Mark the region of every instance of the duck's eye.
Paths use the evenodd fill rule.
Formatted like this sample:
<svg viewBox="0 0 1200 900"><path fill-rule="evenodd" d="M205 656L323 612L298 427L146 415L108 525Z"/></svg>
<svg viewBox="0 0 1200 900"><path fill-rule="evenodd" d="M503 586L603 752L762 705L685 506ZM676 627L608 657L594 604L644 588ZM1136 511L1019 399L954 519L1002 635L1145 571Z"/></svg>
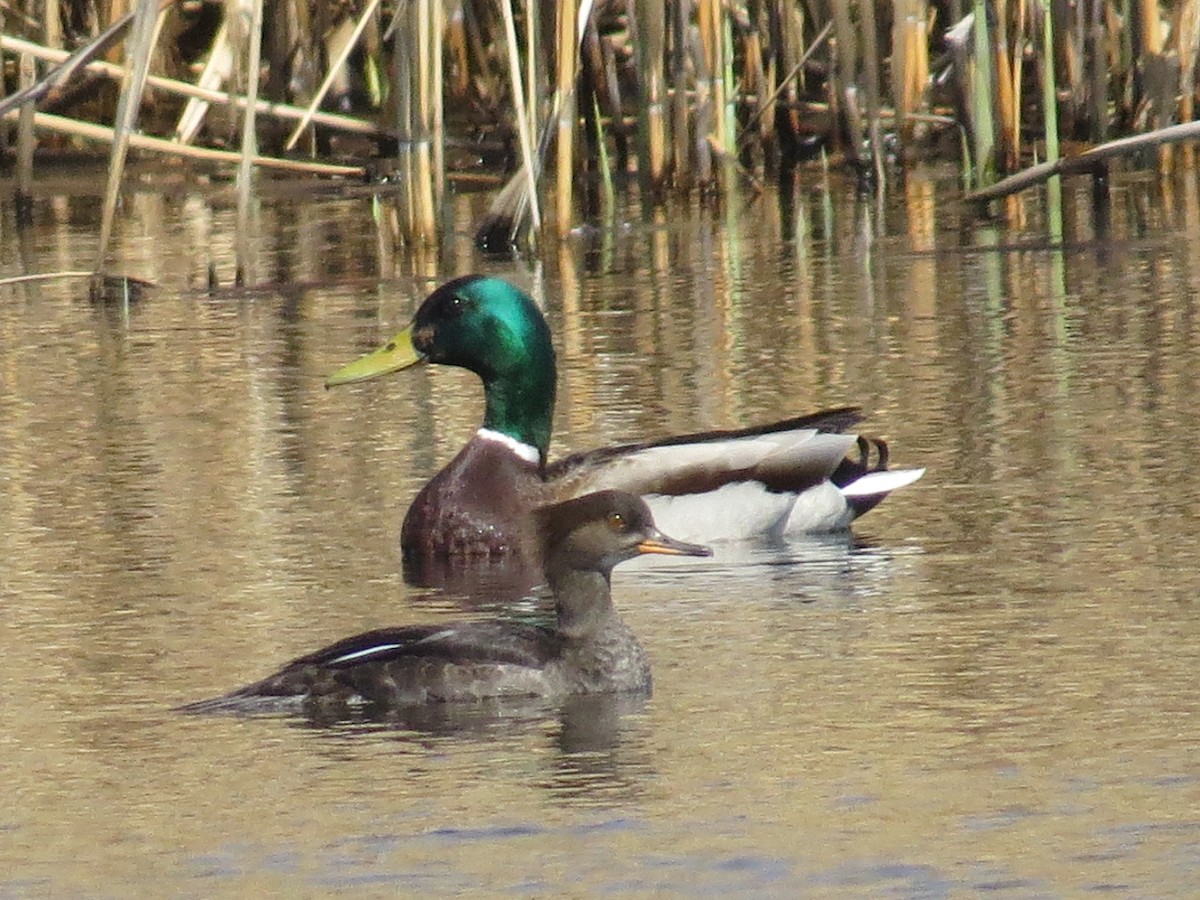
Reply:
<svg viewBox="0 0 1200 900"><path fill-rule="evenodd" d="M447 313L454 315L460 314L466 306L466 300L460 295L455 294L450 296L446 306Z"/></svg>
<svg viewBox="0 0 1200 900"><path fill-rule="evenodd" d="M613 532L618 533L625 531L627 528L627 524L622 514L615 512L611 512L606 519L609 527Z"/></svg>

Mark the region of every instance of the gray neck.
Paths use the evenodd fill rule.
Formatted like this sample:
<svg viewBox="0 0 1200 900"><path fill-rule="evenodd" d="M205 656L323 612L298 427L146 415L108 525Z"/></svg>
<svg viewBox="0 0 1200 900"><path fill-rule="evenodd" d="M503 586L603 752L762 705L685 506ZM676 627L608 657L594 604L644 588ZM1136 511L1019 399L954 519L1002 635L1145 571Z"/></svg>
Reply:
<svg viewBox="0 0 1200 900"><path fill-rule="evenodd" d="M620 621L611 599L610 584L608 573L570 569L551 570L547 571L549 585L556 598L559 632L565 637L572 640L593 638L607 628Z"/></svg>

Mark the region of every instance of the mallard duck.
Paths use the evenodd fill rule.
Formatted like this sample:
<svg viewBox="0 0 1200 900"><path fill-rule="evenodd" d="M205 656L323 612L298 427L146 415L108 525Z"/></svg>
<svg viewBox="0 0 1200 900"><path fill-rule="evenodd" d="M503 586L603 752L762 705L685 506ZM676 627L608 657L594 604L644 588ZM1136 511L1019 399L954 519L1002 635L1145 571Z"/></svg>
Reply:
<svg viewBox="0 0 1200 900"><path fill-rule="evenodd" d="M528 294L500 278L472 275L445 282L422 303L409 327L381 347L328 376L326 387L364 381L426 362L464 367L482 378L486 403L483 425L455 458L418 492L402 524L401 545L406 558L514 557L535 560L537 544L531 513L538 506L607 488L625 489L646 499L662 527L686 540L707 542L844 529L893 490L920 478L924 469L887 470L887 446L882 440L843 433L862 418L857 408L840 408L738 431L709 432L599 449L548 462L556 383L555 353L545 318Z"/></svg>
<svg viewBox="0 0 1200 900"><path fill-rule="evenodd" d="M708 556L709 548L675 540L659 531L646 504L634 494L605 490L544 508L533 513L541 546L545 575L555 604L556 622L551 628L504 619L382 629L351 637L289 663L272 676L224 696L179 707L184 712L247 712L305 708L311 711L367 706L376 713L425 704L536 696L553 699L582 694L650 691L651 672L642 646L612 605L609 576L615 565L642 554Z"/></svg>

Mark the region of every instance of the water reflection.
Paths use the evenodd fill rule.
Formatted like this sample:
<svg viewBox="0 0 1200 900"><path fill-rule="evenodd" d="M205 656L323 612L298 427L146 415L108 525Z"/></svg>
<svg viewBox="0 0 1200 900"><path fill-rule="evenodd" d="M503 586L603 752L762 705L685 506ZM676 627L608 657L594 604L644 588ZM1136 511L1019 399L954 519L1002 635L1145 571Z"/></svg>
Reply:
<svg viewBox="0 0 1200 900"><path fill-rule="evenodd" d="M548 245L539 264L479 260L457 227L441 255L387 250L363 200L263 203L260 263L265 290L207 291L207 265L232 274L232 208L198 188L154 201L135 189L118 244L125 270L159 284L132 306L92 306L78 284L46 282L0 288L0 667L5 691L3 893L147 892L316 894L352 884L526 894L570 884L582 893L1079 893L1116 887L1145 896L1166 896L1195 881L1199 627L1200 475L1193 463L1200 362L1197 182L1113 181L1109 220L1068 184L1062 246L1043 249L1040 202L1017 197L990 223L959 217L952 184L913 175L881 214L803 171L788 193L750 198L733 213L631 208L586 246ZM613 598L650 653L656 693L635 710L593 701L458 721L199 720L167 714L171 705L259 677L280 661L367 628L463 616L464 597L403 580L398 527L412 495L469 437L480 419L478 384L468 375L429 372L375 389L329 395L320 378L402 326L434 282L477 268L523 283L544 303L561 357L555 455L632 439L751 424L845 403L862 404L899 465L928 465L926 479L863 518L854 538L718 547L714 559L618 569ZM96 200L46 200L33 230L0 232L4 275L90 265ZM519 580L470 585L523 617L546 614ZM474 219L480 197L460 197L462 222Z"/></svg>
<svg viewBox="0 0 1200 900"><path fill-rule="evenodd" d="M437 704L373 713L366 709L351 715L326 718L323 714L242 716L267 724L273 719L310 736L312 749L325 759L348 764L378 759L379 752L393 752L417 767L432 754L444 753L464 744L475 745L473 752L490 751L503 757L512 752L513 746L531 739L542 746L542 752L533 751L542 771L530 774L530 784L544 790L551 799L564 804L619 805L642 797L655 774L645 742L647 698L636 695L592 695L571 698L558 704L536 699L484 703Z"/></svg>
<svg viewBox="0 0 1200 900"><path fill-rule="evenodd" d="M425 556L404 557L403 568L405 582L415 587L434 589L458 600L467 608L484 609L509 606L529 596L543 581L541 566L518 559L453 559Z"/></svg>

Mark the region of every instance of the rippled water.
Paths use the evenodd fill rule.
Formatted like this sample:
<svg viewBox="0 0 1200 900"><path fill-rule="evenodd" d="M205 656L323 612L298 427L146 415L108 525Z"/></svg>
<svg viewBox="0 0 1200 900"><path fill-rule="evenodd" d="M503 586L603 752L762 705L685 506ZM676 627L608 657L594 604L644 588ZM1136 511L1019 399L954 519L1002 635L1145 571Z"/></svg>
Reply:
<svg viewBox="0 0 1200 900"><path fill-rule="evenodd" d="M128 201L118 268L159 284L131 307L91 304L79 282L0 287L0 780L0 895L319 894L348 887L383 893L882 895L1188 895L1200 872L1200 568L1200 470L1195 464L1200 378L1196 185L1116 181L1105 224L1069 191L1065 250L1045 246L1037 203L1006 206L1000 221L974 222L949 202L955 186L915 172L880 214L840 183L827 196L817 175L711 214L681 207L546 246L541 264L479 260L468 235L483 198L459 197L442 256L390 250L362 198L268 196L261 209L255 290L204 289L209 262L225 282L232 276L233 209L220 189L135 190ZM517 280L546 304L563 370L553 453L688 430L745 425L832 405L861 403L898 464L928 466L928 475L859 522L855 537L720 549L713 560L643 560L617 571L613 592L653 658L656 692L647 702L601 700L414 721L409 728L175 716L169 707L239 685L335 638L374 626L459 617L490 604L405 584L395 540L408 499L477 427L482 405L471 375L432 368L326 393L321 377L400 328L433 283L475 269ZM38 206L35 230L0 233L2 275L91 266L98 200L67 191Z"/></svg>

